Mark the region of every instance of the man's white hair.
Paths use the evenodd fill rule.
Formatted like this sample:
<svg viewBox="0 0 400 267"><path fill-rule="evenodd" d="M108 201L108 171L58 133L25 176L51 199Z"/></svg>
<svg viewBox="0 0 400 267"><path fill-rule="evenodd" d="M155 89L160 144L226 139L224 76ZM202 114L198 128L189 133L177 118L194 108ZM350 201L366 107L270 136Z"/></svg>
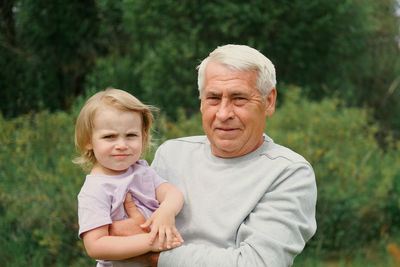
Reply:
<svg viewBox="0 0 400 267"><path fill-rule="evenodd" d="M225 65L230 68L243 71L252 70L257 71L257 78L256 87L260 92L264 99L276 85L276 79L275 68L270 60L257 50L245 45L237 45L230 44L218 47L205 58L197 68L198 70L198 83L199 97L201 97L205 84L205 71L209 61Z"/></svg>

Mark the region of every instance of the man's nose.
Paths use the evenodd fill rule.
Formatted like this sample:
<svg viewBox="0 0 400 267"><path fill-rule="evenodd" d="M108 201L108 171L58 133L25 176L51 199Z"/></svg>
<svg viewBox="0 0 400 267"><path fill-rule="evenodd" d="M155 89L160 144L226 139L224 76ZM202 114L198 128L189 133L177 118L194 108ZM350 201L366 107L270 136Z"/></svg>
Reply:
<svg viewBox="0 0 400 267"><path fill-rule="evenodd" d="M224 121L230 119L232 119L234 116L233 104L229 100L225 99L223 99L220 104L218 110L216 114L217 119Z"/></svg>

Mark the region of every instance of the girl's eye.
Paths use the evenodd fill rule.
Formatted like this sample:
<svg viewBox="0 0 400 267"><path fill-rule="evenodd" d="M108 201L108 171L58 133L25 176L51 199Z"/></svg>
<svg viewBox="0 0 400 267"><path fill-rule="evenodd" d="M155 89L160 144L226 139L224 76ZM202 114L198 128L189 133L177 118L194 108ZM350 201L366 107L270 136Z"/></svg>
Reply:
<svg viewBox="0 0 400 267"><path fill-rule="evenodd" d="M127 137L136 137L138 135L131 133L133 134L127 134Z"/></svg>
<svg viewBox="0 0 400 267"><path fill-rule="evenodd" d="M114 135L107 135L102 138L106 139L109 139L114 138Z"/></svg>

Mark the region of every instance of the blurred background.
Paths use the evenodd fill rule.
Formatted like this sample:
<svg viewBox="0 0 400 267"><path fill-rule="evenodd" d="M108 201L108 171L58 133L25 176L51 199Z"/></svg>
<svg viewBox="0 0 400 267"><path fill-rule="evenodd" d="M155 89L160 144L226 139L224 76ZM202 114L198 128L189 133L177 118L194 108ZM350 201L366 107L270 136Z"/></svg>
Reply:
<svg viewBox="0 0 400 267"><path fill-rule="evenodd" d="M266 132L278 143L289 147L304 156L314 166L318 187L317 221L319 229L300 256L296 257L294 266L400 266L400 64L398 3L394 0L249 0L245 1L149 0L2 0L0 6L0 261L7 266L94 266L95 262L87 256L77 235L77 196L86 174L70 161L76 156L73 139L75 118L86 99L95 92L111 86L129 91L145 103L157 106L160 110L156 115L153 134L154 148L144 157L151 163L156 147L166 139L202 133L197 86L196 65L218 46L230 43L251 45L272 60L277 70L278 107L274 116L267 120Z"/></svg>

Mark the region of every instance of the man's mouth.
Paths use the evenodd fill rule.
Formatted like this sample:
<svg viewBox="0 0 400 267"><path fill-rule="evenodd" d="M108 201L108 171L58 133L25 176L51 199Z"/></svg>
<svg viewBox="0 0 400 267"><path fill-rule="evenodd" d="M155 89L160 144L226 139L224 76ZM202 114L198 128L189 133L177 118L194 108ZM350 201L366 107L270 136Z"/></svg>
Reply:
<svg viewBox="0 0 400 267"><path fill-rule="evenodd" d="M239 130L239 128L232 128L220 127L216 127L215 130L222 133L228 133L226 134L233 133Z"/></svg>

